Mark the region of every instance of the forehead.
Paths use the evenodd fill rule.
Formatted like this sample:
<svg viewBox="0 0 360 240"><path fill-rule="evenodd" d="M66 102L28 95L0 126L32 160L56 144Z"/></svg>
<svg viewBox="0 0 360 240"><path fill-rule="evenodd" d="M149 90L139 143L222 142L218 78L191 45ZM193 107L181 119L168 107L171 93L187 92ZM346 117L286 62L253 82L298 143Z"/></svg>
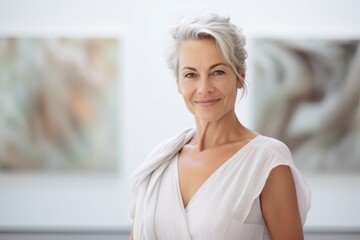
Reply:
<svg viewBox="0 0 360 240"><path fill-rule="evenodd" d="M193 66L202 65L200 66L207 65L211 65L215 63L222 63L226 64L226 60L222 55L217 45L214 40L210 39L202 39L200 40L187 40L181 43L178 49L178 53L179 67L181 67L189 65Z"/></svg>

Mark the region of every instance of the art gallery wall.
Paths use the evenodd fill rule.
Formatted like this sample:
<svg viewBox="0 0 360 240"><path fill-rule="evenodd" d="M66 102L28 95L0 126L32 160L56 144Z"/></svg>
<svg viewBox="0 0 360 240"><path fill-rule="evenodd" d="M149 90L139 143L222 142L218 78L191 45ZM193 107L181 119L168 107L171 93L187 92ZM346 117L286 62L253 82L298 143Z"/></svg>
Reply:
<svg viewBox="0 0 360 240"><path fill-rule="evenodd" d="M242 1L226 0L221 1L207 0L190 1L142 0L133 1L97 0L60 1L50 0L0 0L0 33L17 35L79 35L118 36L120 41L119 86L118 104L120 117L118 133L121 140L119 145L120 163L116 177L96 174L26 173L0 173L0 228L94 228L105 229L128 228L129 224L126 216L131 197L129 184L131 172L140 164L146 155L156 143L180 130L193 124L192 118L187 112L177 91L174 79L166 64L166 55L169 44L169 27L185 14L199 13L205 11L213 11L230 15L235 23L243 26L245 34L250 37L261 36L273 36L360 37L360 17L358 13L360 2L355 0L328 0L291 2L284 0L272 1L246 0ZM313 208L310 213L307 224L307 228L360 228L360 210L357 204L360 200L360 191L354 188L360 185L358 176L335 173L323 177L309 176L309 184L313 189ZM244 123L252 127L251 98L245 98L238 105L237 112ZM251 75L248 75L249 89L251 89Z"/></svg>

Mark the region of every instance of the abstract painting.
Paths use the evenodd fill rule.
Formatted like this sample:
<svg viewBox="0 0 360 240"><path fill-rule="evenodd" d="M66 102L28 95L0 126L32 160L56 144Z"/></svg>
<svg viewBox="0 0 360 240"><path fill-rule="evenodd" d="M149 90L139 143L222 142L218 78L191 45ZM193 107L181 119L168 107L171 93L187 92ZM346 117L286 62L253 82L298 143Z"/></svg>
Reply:
<svg viewBox="0 0 360 240"><path fill-rule="evenodd" d="M253 72L252 84L253 90L251 99L254 104L253 114L257 131L261 133L278 139L286 143L292 152L296 164L302 169L309 171L360 171L360 41L356 39L293 39L255 38L253 42L253 53L251 65Z"/></svg>
<svg viewBox="0 0 360 240"><path fill-rule="evenodd" d="M112 171L116 169L118 158L118 138L117 134L118 102L118 56L119 40L115 38L77 38L65 37L53 38L11 37L0 37L0 171L18 171L22 170L39 171Z"/></svg>

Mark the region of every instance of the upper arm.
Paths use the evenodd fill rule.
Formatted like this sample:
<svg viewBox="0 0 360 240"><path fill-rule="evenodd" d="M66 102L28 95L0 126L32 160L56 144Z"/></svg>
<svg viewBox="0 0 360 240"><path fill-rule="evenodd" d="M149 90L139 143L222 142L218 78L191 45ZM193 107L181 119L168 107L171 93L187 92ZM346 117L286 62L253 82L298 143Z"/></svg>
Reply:
<svg viewBox="0 0 360 240"><path fill-rule="evenodd" d="M287 240L303 239L303 230L298 207L295 184L293 178L290 167L283 165L275 167L270 173L260 196L261 207L263 215L271 237L274 240L286 239Z"/></svg>

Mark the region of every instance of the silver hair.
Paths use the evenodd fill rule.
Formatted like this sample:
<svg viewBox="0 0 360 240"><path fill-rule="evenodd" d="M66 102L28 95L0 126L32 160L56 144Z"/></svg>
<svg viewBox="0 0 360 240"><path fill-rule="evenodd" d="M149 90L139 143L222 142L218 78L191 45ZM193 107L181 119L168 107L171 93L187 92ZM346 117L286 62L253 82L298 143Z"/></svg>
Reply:
<svg viewBox="0 0 360 240"><path fill-rule="evenodd" d="M242 32L242 30L230 22L230 17L226 17L211 13L205 13L207 14L183 18L180 22L171 29L171 34L174 41L174 45L171 51L167 61L169 67L174 73L178 81L179 68L178 57L178 49L181 43L187 40L213 39L216 43L221 53L227 62L237 75L237 79L241 81L241 85L245 88L245 79L241 76L240 72L245 71L246 65L245 61L247 57L247 53L245 47L246 39Z"/></svg>

